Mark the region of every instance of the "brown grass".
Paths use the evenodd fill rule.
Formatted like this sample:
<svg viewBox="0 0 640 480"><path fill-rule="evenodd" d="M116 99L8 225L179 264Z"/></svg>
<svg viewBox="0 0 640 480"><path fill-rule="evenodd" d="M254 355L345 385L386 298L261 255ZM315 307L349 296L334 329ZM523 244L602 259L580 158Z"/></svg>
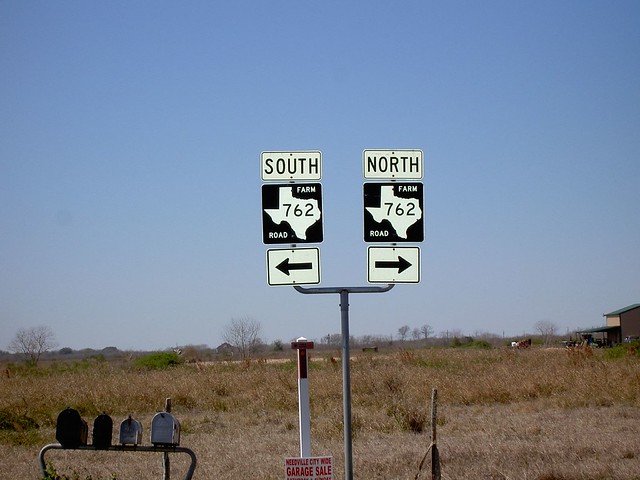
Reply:
<svg viewBox="0 0 640 480"><path fill-rule="evenodd" d="M445 349L432 349L366 354L352 360L354 475L357 479L413 479L430 441L429 404L432 388L438 388L438 442L443 478L570 480L640 479L640 360L636 357L609 359L602 350L579 358L560 349L530 349L526 351ZM173 411L182 424L181 445L192 449L199 458L195 479L284 479L283 458L299 455L296 368L292 360L278 363L257 362L184 365L161 371L138 370L131 367L100 362L77 368L42 368L35 372L14 368L11 378L0 379L0 411L18 427L0 430L0 471L5 479L39 478L37 455L40 447L55 440L55 418L65 406L76 407L90 424L101 411L107 411L117 424L130 413L144 423L144 443L149 445L149 427L154 412L163 408L165 397L172 397ZM313 455L334 455L336 470L334 478L343 478L342 379L340 365L313 351L310 375ZM110 480L112 471L120 479L154 479L162 477L161 457L157 454L137 454L53 450L46 454L59 473ZM172 454L172 478L184 478L188 459ZM35 421L41 428L20 427L20 417ZM431 478L426 471L420 478Z"/></svg>

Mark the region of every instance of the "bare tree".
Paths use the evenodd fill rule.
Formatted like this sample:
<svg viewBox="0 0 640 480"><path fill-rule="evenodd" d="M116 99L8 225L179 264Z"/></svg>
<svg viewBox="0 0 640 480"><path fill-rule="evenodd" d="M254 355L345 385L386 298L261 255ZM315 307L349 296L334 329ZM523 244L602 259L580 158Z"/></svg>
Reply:
<svg viewBox="0 0 640 480"><path fill-rule="evenodd" d="M400 339L403 343L405 341L410 330L410 327L407 325L402 325L398 330L398 334L400 338Z"/></svg>
<svg viewBox="0 0 640 480"><path fill-rule="evenodd" d="M224 327L223 336L224 340L238 349L243 360L251 356L256 350L261 343L260 335L261 327L261 323L246 316L241 318L234 318Z"/></svg>
<svg viewBox="0 0 640 480"><path fill-rule="evenodd" d="M535 330L542 336L545 346L549 344L552 337L556 335L558 327L550 320L539 320L534 326Z"/></svg>
<svg viewBox="0 0 640 480"><path fill-rule="evenodd" d="M419 340L421 335L420 330L419 328L413 328L411 334L413 340Z"/></svg>
<svg viewBox="0 0 640 480"><path fill-rule="evenodd" d="M21 354L24 356L28 364L36 366L42 354L51 349L56 347L55 335L51 328L46 326L39 326L28 328L20 328L17 332L15 337L10 343L8 347L10 351Z"/></svg>
<svg viewBox="0 0 640 480"><path fill-rule="evenodd" d="M428 324L424 324L420 329L422 335L425 340L426 340L431 336L432 336L434 332L434 328Z"/></svg>

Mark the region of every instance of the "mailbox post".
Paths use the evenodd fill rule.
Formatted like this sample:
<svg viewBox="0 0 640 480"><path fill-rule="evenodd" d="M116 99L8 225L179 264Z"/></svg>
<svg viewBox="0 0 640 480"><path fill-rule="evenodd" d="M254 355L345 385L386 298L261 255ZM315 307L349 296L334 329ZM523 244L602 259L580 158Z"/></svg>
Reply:
<svg viewBox="0 0 640 480"><path fill-rule="evenodd" d="M307 350L314 348L314 342L310 341L303 337L299 337L296 341L291 343L291 348L298 350L298 386L299 408L300 449L300 457L311 457L310 416L309 387L308 378L308 359Z"/></svg>
<svg viewBox="0 0 640 480"><path fill-rule="evenodd" d="M191 458L191 463L184 480L191 480L196 466L196 455L189 449L180 447L180 425L177 419L171 415L171 398L166 398L165 411L157 413L152 419L151 432L151 442L154 446L141 446L142 440L142 424L130 415L120 424L119 445L112 445L113 421L106 413L99 415L94 422L93 445L87 445L88 426L75 409L67 408L59 414L56 424L56 438L59 443L45 445L40 451L38 458L43 478L47 476L46 471L45 453L52 449L67 449L91 451L104 450L122 452L163 452L163 480L170 480L170 466L169 453L187 453Z"/></svg>

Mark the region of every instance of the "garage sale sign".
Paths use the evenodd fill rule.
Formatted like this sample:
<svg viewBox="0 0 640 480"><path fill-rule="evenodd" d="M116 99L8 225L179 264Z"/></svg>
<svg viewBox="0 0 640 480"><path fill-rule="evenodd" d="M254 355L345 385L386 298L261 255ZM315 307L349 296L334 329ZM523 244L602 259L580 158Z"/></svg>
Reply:
<svg viewBox="0 0 640 480"><path fill-rule="evenodd" d="M333 457L329 456L321 457L298 457L285 459L285 466L286 480L333 480Z"/></svg>

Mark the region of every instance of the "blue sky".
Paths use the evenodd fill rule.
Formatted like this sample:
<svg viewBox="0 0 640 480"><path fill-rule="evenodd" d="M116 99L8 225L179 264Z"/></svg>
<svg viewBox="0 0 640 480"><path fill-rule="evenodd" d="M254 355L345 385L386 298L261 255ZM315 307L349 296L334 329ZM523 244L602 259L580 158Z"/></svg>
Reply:
<svg viewBox="0 0 640 480"><path fill-rule="evenodd" d="M337 295L301 295L289 287L268 287L261 221L260 151L321 150L323 158L324 241L321 245L322 286L366 286L366 244L363 240L362 149L408 148L424 150L425 233L420 284L399 285L388 293L351 295L351 334L395 335L400 326L432 325L437 333L456 330L471 335L482 332L519 336L533 331L536 321L551 320L561 331L603 324L602 314L640 301L640 3L634 1L326 2L0 1L0 279L0 349L4 349L20 327L50 325L60 346L150 349L189 344L219 345L224 325L237 316L259 320L265 341L316 338L341 331Z"/></svg>

